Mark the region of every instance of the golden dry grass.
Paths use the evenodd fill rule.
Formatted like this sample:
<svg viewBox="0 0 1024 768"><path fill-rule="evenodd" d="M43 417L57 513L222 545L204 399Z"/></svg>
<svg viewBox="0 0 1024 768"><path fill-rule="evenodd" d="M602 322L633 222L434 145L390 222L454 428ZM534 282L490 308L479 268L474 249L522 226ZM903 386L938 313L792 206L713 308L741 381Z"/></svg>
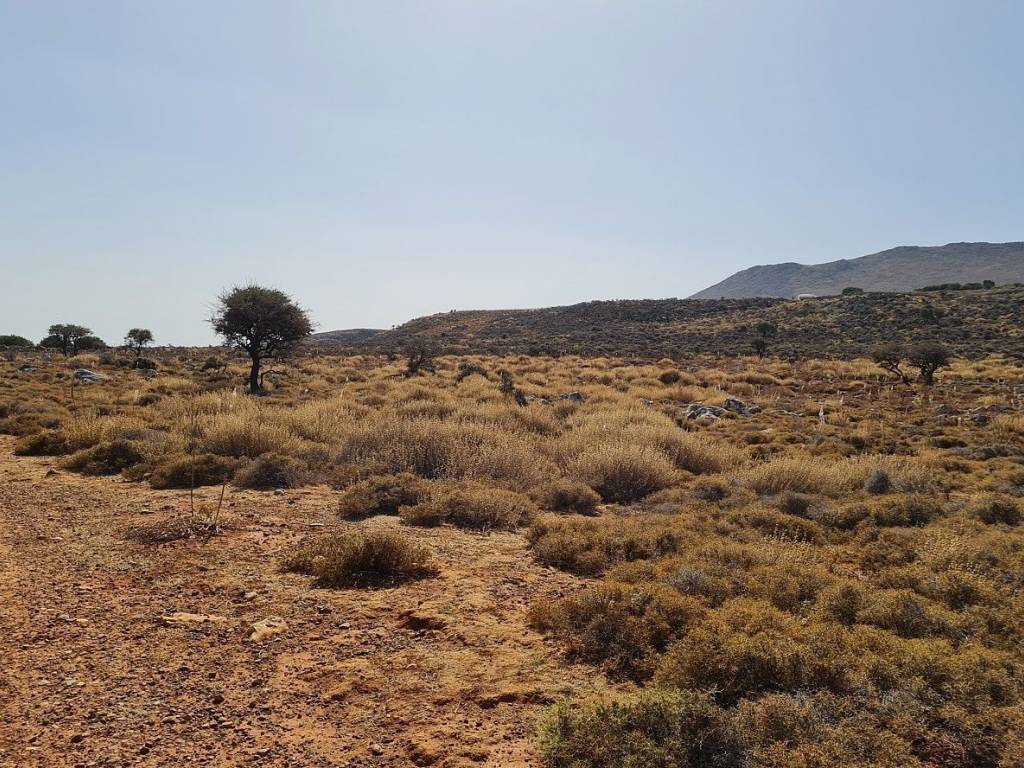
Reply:
<svg viewBox="0 0 1024 768"><path fill-rule="evenodd" d="M112 471L165 488L222 482L229 473L243 486L324 483L336 489L340 518L396 513L406 523L517 531L537 561L582 577L577 591L533 608L533 620L569 657L587 660L648 689L617 708L589 701L555 711L545 725L543 745L551 766L602 767L612 758L657 766L666 728L683 728L680 744L714 744L705 765L891 765L1007 768L1018 758L1024 674L1024 525L1024 370L1003 356L954 364L934 389L899 385L868 361L746 359L640 362L611 358L441 357L436 375L402 378L402 361L362 356L294 360L267 398L240 395L241 366L203 372L199 354L181 358L162 358L155 378L96 360L108 380L100 385L70 387L70 367L52 359L30 376L0 364L0 429L19 436L18 451L67 456L72 471ZM427 557L404 539L374 542L340 536L311 543L293 556L292 566L328 584L399 583ZM721 405L730 396L760 405L760 413L687 421L688 404ZM499 390L497 371L508 370L528 400L523 407ZM458 379L465 362L484 371Z"/></svg>

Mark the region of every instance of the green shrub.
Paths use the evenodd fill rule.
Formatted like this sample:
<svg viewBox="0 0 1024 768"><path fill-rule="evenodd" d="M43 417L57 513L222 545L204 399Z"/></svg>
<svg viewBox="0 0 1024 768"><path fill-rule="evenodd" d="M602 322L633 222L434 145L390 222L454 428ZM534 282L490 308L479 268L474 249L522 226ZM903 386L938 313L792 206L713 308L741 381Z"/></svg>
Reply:
<svg viewBox="0 0 1024 768"><path fill-rule="evenodd" d="M319 586L376 586L394 584L428 576L435 572L430 564L431 555L428 549L400 534L389 532L355 532L339 531L322 536L299 546L284 559L282 566L283 570L314 576Z"/></svg>

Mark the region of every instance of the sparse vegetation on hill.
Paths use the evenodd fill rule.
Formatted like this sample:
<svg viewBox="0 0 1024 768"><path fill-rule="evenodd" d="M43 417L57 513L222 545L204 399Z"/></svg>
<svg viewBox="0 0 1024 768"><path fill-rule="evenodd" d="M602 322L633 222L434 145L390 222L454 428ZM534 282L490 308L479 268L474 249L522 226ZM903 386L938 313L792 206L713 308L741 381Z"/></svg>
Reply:
<svg viewBox="0 0 1024 768"><path fill-rule="evenodd" d="M778 299L658 300L604 301L534 310L485 310L443 313L413 320L393 330L381 332L349 350L400 355L420 346L441 354L624 356L651 359L681 359L700 354L746 356L763 344L765 351L784 357L850 358L867 356L880 344L879 329L885 329L884 340L904 346L938 342L960 357L979 358L994 353L1024 356L1024 289L1011 288L994 290L899 294L865 293L798 301ZM770 338L756 331L761 326L776 328Z"/></svg>

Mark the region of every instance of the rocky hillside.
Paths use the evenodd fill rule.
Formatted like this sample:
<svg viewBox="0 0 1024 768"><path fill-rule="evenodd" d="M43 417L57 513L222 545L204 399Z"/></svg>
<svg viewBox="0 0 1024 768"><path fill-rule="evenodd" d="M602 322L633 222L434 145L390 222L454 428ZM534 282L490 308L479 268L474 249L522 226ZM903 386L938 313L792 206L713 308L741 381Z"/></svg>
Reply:
<svg viewBox="0 0 1024 768"><path fill-rule="evenodd" d="M1024 242L1004 243L955 243L934 247L903 246L858 258L813 265L790 263L756 266L739 272L721 282L695 294L691 298L705 299L763 297L791 298L803 292L818 295L837 295L846 287L857 287L866 291L905 292L931 285L950 283L981 283L989 279L999 285L1024 282Z"/></svg>
<svg viewBox="0 0 1024 768"><path fill-rule="evenodd" d="M1024 288L971 291L952 291L899 294L872 293L798 301L771 298L707 300L678 299L587 302L571 306L531 310L482 310L444 313L416 319L392 330L381 332L353 347L361 350L400 355L415 346L424 345L436 353L471 354L613 355L643 358L682 357L695 353L750 354L754 326L767 321L779 327L769 350L782 355L852 357L865 354L882 341L916 342L930 340L945 343L961 356L976 357L997 351L1024 356Z"/></svg>

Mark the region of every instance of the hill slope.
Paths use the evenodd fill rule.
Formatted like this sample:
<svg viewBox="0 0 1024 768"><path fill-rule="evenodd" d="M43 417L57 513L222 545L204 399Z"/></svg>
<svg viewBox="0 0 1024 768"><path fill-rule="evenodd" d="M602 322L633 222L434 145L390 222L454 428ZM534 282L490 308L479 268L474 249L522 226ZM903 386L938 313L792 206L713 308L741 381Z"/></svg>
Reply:
<svg viewBox="0 0 1024 768"><path fill-rule="evenodd" d="M789 263L751 267L693 295L694 299L768 297L791 298L799 294L834 295L851 286L868 291L911 291L928 285L957 282L964 283L991 280L998 284L1024 282L1024 242L996 243L955 243L933 247L903 246L858 258L813 265Z"/></svg>
<svg viewBox="0 0 1024 768"><path fill-rule="evenodd" d="M939 341L964 357L979 357L989 353L1024 354L1024 288L896 294L872 293L798 301L773 298L706 300L681 299L604 301L532 310L481 310L443 313L416 319L355 345L357 349L397 355L421 344L436 353L616 356L649 358L682 357L698 353L733 355L751 354L752 329L762 320L779 327L770 349L776 355L852 357L866 354L883 341L906 342Z"/></svg>

